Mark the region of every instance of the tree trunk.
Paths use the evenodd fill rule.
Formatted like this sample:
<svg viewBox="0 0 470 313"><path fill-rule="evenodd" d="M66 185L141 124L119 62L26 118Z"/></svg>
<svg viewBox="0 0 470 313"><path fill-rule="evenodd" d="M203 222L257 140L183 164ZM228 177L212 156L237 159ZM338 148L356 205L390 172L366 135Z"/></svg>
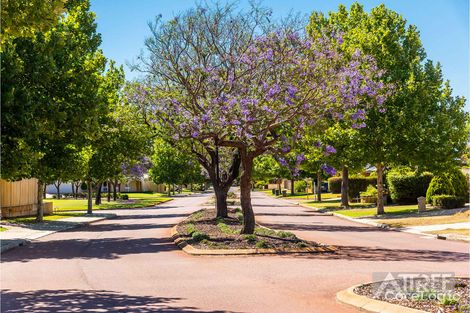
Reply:
<svg viewBox="0 0 470 313"><path fill-rule="evenodd" d="M216 211L217 217L225 218L228 217L227 196L228 190L217 185L214 185L214 189L216 201Z"/></svg>
<svg viewBox="0 0 470 313"><path fill-rule="evenodd" d="M61 182L59 178L56 183L53 184L55 185L57 192L56 191L57 199L60 199L61 195L60 192L60 188Z"/></svg>
<svg viewBox="0 0 470 313"><path fill-rule="evenodd" d="M113 183L113 200L116 201L117 199L117 186L118 182L116 178Z"/></svg>
<svg viewBox="0 0 470 313"><path fill-rule="evenodd" d="M111 200L111 184L109 179L107 182L107 202L110 202Z"/></svg>
<svg viewBox="0 0 470 313"><path fill-rule="evenodd" d="M278 183L278 187L279 193L280 195L282 191L281 188L281 184L282 180L280 179L278 179L277 181Z"/></svg>
<svg viewBox="0 0 470 313"><path fill-rule="evenodd" d="M101 195L102 183L99 183L97 186L97 188L95 200L95 205L100 205L101 203Z"/></svg>
<svg viewBox="0 0 470 313"><path fill-rule="evenodd" d="M341 206L344 208L349 208L349 201L348 197L349 191L349 169L348 167L343 165L341 177L342 177L341 188Z"/></svg>
<svg viewBox="0 0 470 313"><path fill-rule="evenodd" d="M317 171L317 192L316 190L317 196L317 201L320 202L322 201L321 196L321 171Z"/></svg>
<svg viewBox="0 0 470 313"><path fill-rule="evenodd" d="M384 167L383 164L379 163L376 165L377 171L377 213L378 215L386 213L384 211L384 200L383 202L384 194L383 175L383 171Z"/></svg>
<svg viewBox="0 0 470 313"><path fill-rule="evenodd" d="M43 195L43 199L47 198L46 197L46 192L47 186L44 182L43 184L43 191L42 189Z"/></svg>
<svg viewBox="0 0 470 313"><path fill-rule="evenodd" d="M44 183L39 179L38 180L37 202L37 212L36 221L38 222L42 222L43 220L44 213L43 200L43 195Z"/></svg>
<svg viewBox="0 0 470 313"><path fill-rule="evenodd" d="M175 184L172 184L172 190L174 196L175 194Z"/></svg>
<svg viewBox="0 0 470 313"><path fill-rule="evenodd" d="M118 183L118 192L121 193L121 183Z"/></svg>
<svg viewBox="0 0 470 313"><path fill-rule="evenodd" d="M242 174L240 178L240 199L243 216L243 227L241 231L242 234L253 234L255 227L255 218L253 210L251 203L251 178L253 163L253 159L245 155L246 156L242 156L242 162L243 170Z"/></svg>
<svg viewBox="0 0 470 313"><path fill-rule="evenodd" d="M292 177L291 180L291 195L294 195L295 193L295 188L294 184L295 182L295 178Z"/></svg>
<svg viewBox="0 0 470 313"><path fill-rule="evenodd" d="M171 186L169 183L167 187L168 187L168 196L171 196Z"/></svg>
<svg viewBox="0 0 470 313"><path fill-rule="evenodd" d="M91 180L87 180L87 195L88 201L87 214L92 214L92 184Z"/></svg>

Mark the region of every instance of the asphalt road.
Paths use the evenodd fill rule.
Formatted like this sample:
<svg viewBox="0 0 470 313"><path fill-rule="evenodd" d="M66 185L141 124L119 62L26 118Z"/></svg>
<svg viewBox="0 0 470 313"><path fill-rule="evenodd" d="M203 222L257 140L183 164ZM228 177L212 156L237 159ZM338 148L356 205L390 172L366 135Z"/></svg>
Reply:
<svg viewBox="0 0 470 313"><path fill-rule="evenodd" d="M330 216L318 216L307 209L257 193L253 198L258 221L264 225L293 232L305 239L340 246L336 254L324 254L288 256L196 257L187 255L174 245L170 238L170 228L208 200L209 194L178 198L155 208L114 211L119 217L84 227L47 236L28 246L8 251L3 255L1 264L2 312L276 312L359 312L354 309L336 302L335 293L352 285L373 280L373 273L390 271L419 272L454 272L458 275L469 275L469 246L464 243L421 238L416 235L378 229Z"/></svg>

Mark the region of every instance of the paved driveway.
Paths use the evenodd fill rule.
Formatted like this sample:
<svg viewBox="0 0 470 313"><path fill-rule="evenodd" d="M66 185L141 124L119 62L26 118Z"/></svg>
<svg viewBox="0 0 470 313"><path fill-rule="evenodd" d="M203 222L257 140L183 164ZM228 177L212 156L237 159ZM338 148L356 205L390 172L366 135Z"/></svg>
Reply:
<svg viewBox="0 0 470 313"><path fill-rule="evenodd" d="M354 309L335 302L335 293L351 285L371 280L373 272L396 271L452 271L461 275L469 273L468 245L464 243L423 239L416 235L376 229L333 217L318 216L306 209L257 193L253 198L258 221L266 225L295 232L303 238L340 246L340 252L333 254L294 256L218 257L195 257L187 255L174 246L169 237L170 228L209 199L207 194L179 198L152 209L112 211L120 216L82 228L55 234L42 238L33 244L6 252L2 257L1 275L2 299L2 312L259 312L358 312Z"/></svg>

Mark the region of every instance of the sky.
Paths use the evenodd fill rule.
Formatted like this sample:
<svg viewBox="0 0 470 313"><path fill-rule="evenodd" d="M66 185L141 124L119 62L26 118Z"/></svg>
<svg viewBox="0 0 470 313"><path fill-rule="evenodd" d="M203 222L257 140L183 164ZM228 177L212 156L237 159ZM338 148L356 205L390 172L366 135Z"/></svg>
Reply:
<svg viewBox="0 0 470 313"><path fill-rule="evenodd" d="M469 0L362 0L361 2L367 11L383 3L389 8L401 14L409 23L417 26L428 58L441 63L445 78L450 80L454 95L464 96L467 100L466 110L470 112L470 83L469 60L470 56L469 47ZM124 65L127 79L137 78L140 74L130 70L127 64L133 62L144 48L144 39L150 35L148 22L153 21L156 15L161 14L164 20L168 20L178 13L194 6L195 1L189 0L91 0L91 10L96 13L98 29L102 36L102 43L101 47L106 57ZM272 8L274 17L282 17L287 15L291 12L298 12L308 15L314 11L328 12L337 10L339 4L344 4L347 8L355 1L343 0L264 0L261 5ZM248 0L239 0L239 8L248 7Z"/></svg>

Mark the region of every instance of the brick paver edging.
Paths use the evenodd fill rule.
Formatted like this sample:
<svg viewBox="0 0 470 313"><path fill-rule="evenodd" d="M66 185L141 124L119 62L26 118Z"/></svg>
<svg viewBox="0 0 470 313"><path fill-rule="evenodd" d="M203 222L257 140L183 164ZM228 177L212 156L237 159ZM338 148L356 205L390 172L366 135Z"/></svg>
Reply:
<svg viewBox="0 0 470 313"><path fill-rule="evenodd" d="M198 249L194 247L181 237L177 230L177 225L171 228L171 237L175 244L179 247L186 253L192 255L245 255L268 254L284 254L315 253L332 253L336 251L336 248L329 246L324 246L311 248L309 247L305 248L289 249L225 249Z"/></svg>
<svg viewBox="0 0 470 313"><path fill-rule="evenodd" d="M365 284L359 284L338 292L336 295L337 300L342 303L353 306L361 310L366 312L383 313L426 313L426 311L419 310L402 306L399 305L377 300L364 296L354 293L354 289Z"/></svg>

